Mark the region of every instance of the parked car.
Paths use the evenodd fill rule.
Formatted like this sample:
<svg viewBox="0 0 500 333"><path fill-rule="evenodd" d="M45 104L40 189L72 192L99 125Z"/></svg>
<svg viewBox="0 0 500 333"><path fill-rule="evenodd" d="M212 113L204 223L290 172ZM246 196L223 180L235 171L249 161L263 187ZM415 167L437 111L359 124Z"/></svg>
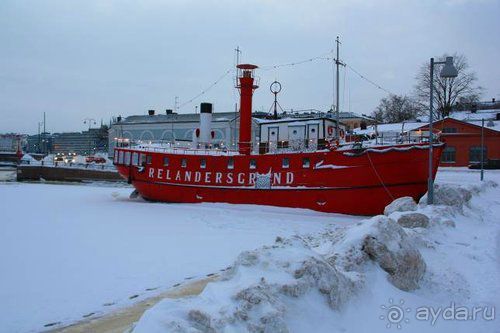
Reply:
<svg viewBox="0 0 500 333"><path fill-rule="evenodd" d="M86 159L86 163L106 163L106 159L102 157L98 156L87 156Z"/></svg>
<svg viewBox="0 0 500 333"><path fill-rule="evenodd" d="M483 166L484 169L500 169L500 159L491 159L484 161ZM470 169L481 169L481 163L476 162L476 163L471 164L467 167Z"/></svg>

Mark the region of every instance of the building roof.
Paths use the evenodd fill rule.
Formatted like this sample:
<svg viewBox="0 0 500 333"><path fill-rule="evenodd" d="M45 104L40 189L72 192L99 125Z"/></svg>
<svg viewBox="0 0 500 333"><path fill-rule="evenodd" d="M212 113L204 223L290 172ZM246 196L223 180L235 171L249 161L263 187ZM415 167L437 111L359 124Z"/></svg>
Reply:
<svg viewBox="0 0 500 333"><path fill-rule="evenodd" d="M254 118L254 121L258 124L262 125L263 124L284 123L294 123L298 125L301 124L306 124L317 123L322 120L326 120L335 122L335 119L334 119L327 117L317 117L311 116L306 118L304 117L298 118L294 117L290 117L275 119L268 119ZM338 123L342 124L341 122Z"/></svg>
<svg viewBox="0 0 500 333"><path fill-rule="evenodd" d="M489 110L479 110L474 112L470 111L457 111L450 113L450 117L458 120L467 121L474 121L483 119L488 120L496 120L497 114L499 114L500 113L500 109L491 109Z"/></svg>
<svg viewBox="0 0 500 333"><path fill-rule="evenodd" d="M411 131L427 125L427 122L401 122L399 123L371 125L364 129L357 128L353 130L353 134L373 134L377 131L379 133L395 132L399 133L403 131L408 132L406 131Z"/></svg>
<svg viewBox="0 0 500 333"><path fill-rule="evenodd" d="M120 123L121 124L127 124L150 123L160 123L183 122L199 122L200 117L200 113L189 113L185 114L179 113L175 113L171 114L166 114L144 115L135 115L129 116L114 124ZM233 112L220 112L212 114L212 122L223 121L231 121L235 119L238 115Z"/></svg>

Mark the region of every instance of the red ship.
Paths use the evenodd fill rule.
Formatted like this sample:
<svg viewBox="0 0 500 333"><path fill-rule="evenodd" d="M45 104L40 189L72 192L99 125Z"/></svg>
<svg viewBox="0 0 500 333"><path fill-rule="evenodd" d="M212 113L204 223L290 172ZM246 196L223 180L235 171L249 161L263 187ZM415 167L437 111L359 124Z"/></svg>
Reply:
<svg viewBox="0 0 500 333"><path fill-rule="evenodd" d="M253 204L312 209L320 211L359 215L373 215L382 213L385 206L397 198L408 195L418 201L427 191L429 152L429 143L396 144L390 145L350 148L334 142L323 149L312 151L265 151L252 149L251 136L253 91L257 88L254 79L255 65L243 64L237 66L239 70L240 110L240 126L238 150L218 149L169 148L152 145L116 148L114 154L114 162L120 174L132 184L140 195L147 200L178 203L219 202L237 204ZM443 143L435 142L433 146L433 178L436 173L443 147ZM202 123L198 131L201 140L210 135L210 130ZM201 118L211 112L211 107L204 110L202 103Z"/></svg>

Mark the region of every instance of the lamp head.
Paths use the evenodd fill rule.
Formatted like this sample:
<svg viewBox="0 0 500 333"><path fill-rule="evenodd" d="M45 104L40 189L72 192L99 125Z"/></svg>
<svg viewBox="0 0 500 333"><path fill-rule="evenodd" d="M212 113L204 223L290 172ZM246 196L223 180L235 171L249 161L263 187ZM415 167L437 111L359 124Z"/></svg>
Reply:
<svg viewBox="0 0 500 333"><path fill-rule="evenodd" d="M453 64L453 57L446 57L445 65L443 67L441 71L440 76L443 78L454 78L458 76L458 71Z"/></svg>

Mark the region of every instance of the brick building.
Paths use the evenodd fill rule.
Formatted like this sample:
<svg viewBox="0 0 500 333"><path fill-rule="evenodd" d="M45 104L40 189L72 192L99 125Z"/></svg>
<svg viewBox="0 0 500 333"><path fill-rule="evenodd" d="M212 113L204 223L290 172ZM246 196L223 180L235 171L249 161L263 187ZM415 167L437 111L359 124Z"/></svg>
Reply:
<svg viewBox="0 0 500 333"><path fill-rule="evenodd" d="M481 161L481 122L462 121L454 118L447 118L434 122L434 129L441 132L441 140L446 142L446 147L443 152L441 160L441 166L446 166L463 167L473 163L477 163ZM491 120L485 120L484 133L484 163L488 160L496 160L500 159L500 127L498 121ZM428 125L424 125L418 129L424 131L428 129Z"/></svg>

